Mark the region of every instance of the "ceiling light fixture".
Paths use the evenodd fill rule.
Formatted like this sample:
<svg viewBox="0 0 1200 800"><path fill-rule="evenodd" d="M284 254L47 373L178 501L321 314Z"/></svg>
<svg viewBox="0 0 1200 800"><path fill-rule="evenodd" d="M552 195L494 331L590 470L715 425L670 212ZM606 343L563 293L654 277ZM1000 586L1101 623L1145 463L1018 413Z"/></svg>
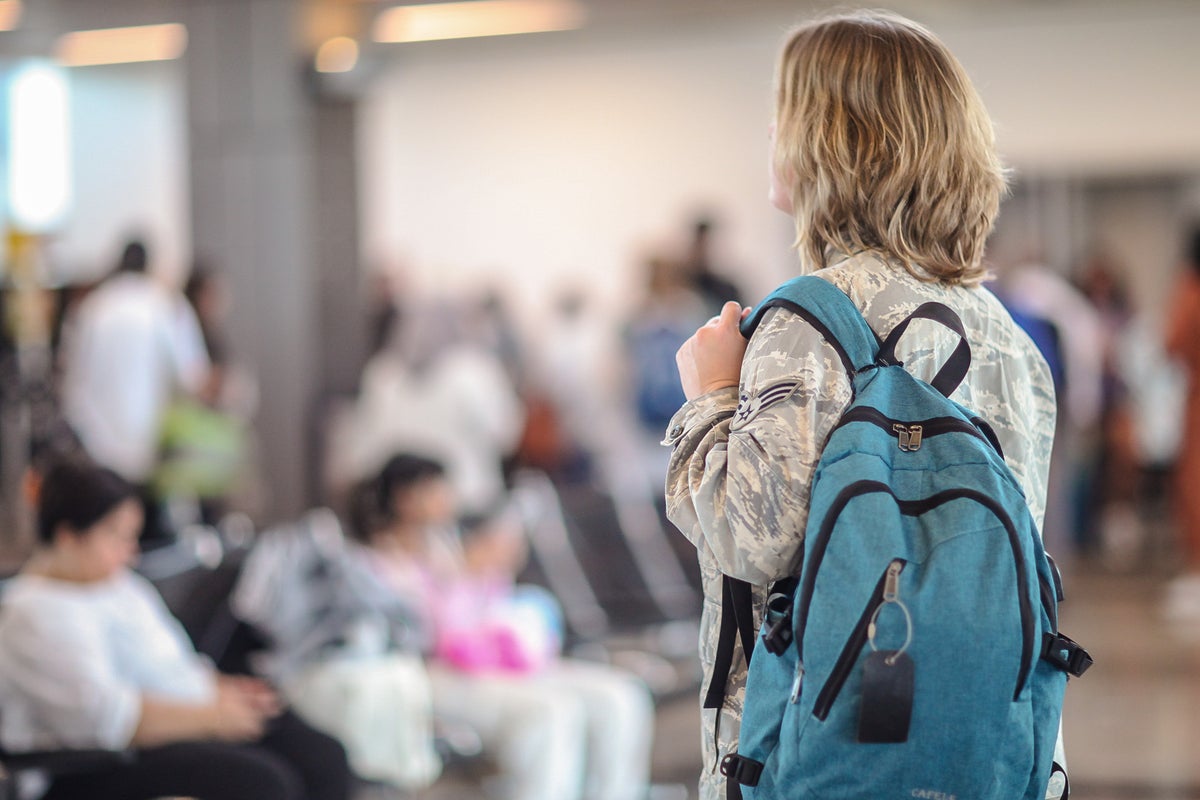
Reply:
<svg viewBox="0 0 1200 800"><path fill-rule="evenodd" d="M21 0L0 0L0 31L10 31L16 29L19 23L22 11L22 4Z"/></svg>
<svg viewBox="0 0 1200 800"><path fill-rule="evenodd" d="M54 56L60 64L70 67L176 59L180 57L187 48L187 31L184 25L177 23L156 25L78 31L66 34L59 38L54 49Z"/></svg>
<svg viewBox="0 0 1200 800"><path fill-rule="evenodd" d="M466 2L451 2L416 5L395 6L382 12L376 19L372 33L375 41L389 43L427 41L567 30L582 27L586 12L576 0L473 0Z"/></svg>
<svg viewBox="0 0 1200 800"><path fill-rule="evenodd" d="M357 64L359 56L359 45L353 38L339 35L324 42L317 51L314 61L314 67L317 72L326 73L343 73L352 71Z"/></svg>

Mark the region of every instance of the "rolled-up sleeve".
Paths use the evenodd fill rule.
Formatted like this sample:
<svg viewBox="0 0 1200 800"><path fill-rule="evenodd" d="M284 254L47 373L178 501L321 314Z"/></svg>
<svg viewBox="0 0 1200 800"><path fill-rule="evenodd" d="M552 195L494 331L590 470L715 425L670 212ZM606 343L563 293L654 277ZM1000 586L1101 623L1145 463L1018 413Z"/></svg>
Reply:
<svg viewBox="0 0 1200 800"><path fill-rule="evenodd" d="M27 748L58 746L80 748L123 749L129 745L140 719L141 695L137 688L118 674L111 663L102 632L83 625L74 625L69 617L52 613L14 613L9 609L5 619L2 663L6 685L23 699L22 705L29 717L30 728L50 741L28 741Z"/></svg>
<svg viewBox="0 0 1200 800"><path fill-rule="evenodd" d="M811 326L787 310L769 311L748 345L739 386L707 394L684 405L669 424L665 442L673 447L666 484L667 515L704 555L708 552L724 574L761 586L795 573L800 563L813 472L826 438L851 399L850 383L834 349Z"/></svg>

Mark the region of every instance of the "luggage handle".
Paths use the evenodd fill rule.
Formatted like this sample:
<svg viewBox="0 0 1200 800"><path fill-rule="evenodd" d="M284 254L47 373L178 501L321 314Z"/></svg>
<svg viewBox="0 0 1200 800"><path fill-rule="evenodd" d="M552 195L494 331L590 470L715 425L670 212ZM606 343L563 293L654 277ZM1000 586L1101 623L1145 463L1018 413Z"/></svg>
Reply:
<svg viewBox="0 0 1200 800"><path fill-rule="evenodd" d="M961 319L952 309L943 304L935 302L926 302L920 306L896 326L882 343L878 356L878 364L900 364L895 355L897 344L907 330L910 323L915 319L927 319L941 324L959 336L959 344L929 383L947 398L955 391L967 374L971 361L971 351Z"/></svg>

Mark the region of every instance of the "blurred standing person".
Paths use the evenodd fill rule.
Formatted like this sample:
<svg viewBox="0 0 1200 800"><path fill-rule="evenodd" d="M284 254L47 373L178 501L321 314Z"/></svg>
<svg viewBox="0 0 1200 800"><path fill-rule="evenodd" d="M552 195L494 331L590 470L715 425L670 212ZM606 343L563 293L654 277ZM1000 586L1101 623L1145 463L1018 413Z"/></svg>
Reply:
<svg viewBox="0 0 1200 800"><path fill-rule="evenodd" d="M989 117L959 60L924 27L888 12L861 11L817 20L793 30L780 55L772 143L771 202L794 219L800 271L827 281L851 298L875 334L884 334L924 302L940 302L958 313L975 354L968 372L952 397L990 421L1038 526L1044 514L1055 414L1052 380L1045 360L992 293L980 285L987 274L980 260L1006 184ZM672 447L666 490L669 517L696 546L706 592L700 647L709 687L716 667L724 574L753 584L754 627L761 621L771 583L796 575L803 556L814 472L825 442L853 398L852 381L841 359L817 328L787 308L770 308L748 342L738 328L744 309L730 302L678 352L687 401L669 424L664 443ZM724 689L704 711L702 800L725 797L726 780L717 770L724 755L737 752L749 658L735 642ZM931 381L953 344L948 338L902 344L897 357L918 378Z"/></svg>
<svg viewBox="0 0 1200 800"><path fill-rule="evenodd" d="M468 337L460 306L429 302L400 309L399 324L388 347L370 359L363 374L359 396L345 423L332 441L333 479L342 489L375 474L395 451L414 452L443 462L455 494L456 506L468 517L486 517L498 509L507 496L502 463L515 451L524 423L523 406L501 360L491 351Z"/></svg>
<svg viewBox="0 0 1200 800"><path fill-rule="evenodd" d="M1125 568L1142 538L1140 521L1134 508L1138 481L1129 389L1121 369L1118 345L1124 340L1133 316L1132 302L1115 266L1104 253L1096 253L1078 274L1078 288L1092 304L1100 323L1100 416L1092 478L1081 490L1079 528L1091 532L1088 538L1096 555L1115 568Z"/></svg>
<svg viewBox="0 0 1200 800"><path fill-rule="evenodd" d="M1001 272L999 293L1016 318L1035 318L1050 323L1058 335L1061 357L1062 392L1057 396L1059 412L1055 454L1051 464L1050 489L1045 524L1040 527L1048 548L1062 554L1090 552L1096 541L1085 514L1087 491L1094 476L1099 457L1101 433L1100 426L1103 398L1103 343L1106 337L1104 321L1090 300L1062 276L1034 259Z"/></svg>
<svg viewBox="0 0 1200 800"><path fill-rule="evenodd" d="M196 317L210 364L207 380L196 398L186 397L171 404L165 415L159 465L155 482L158 493L166 499L194 500L198 503L199 519L214 525L227 509L231 495L236 489L243 505L251 505L255 488L254 476L247 468L251 421L258 405L258 388L254 376L231 358L225 335L229 296L223 275L204 263L196 262L184 287L184 294Z"/></svg>
<svg viewBox="0 0 1200 800"><path fill-rule="evenodd" d="M202 262L196 262L193 267L184 288L184 295L191 306L196 317L206 354L210 363L208 378L199 396L207 404L215 406L220 404L223 397L229 363L228 349L223 330L223 325L228 299L224 284L215 271Z"/></svg>
<svg viewBox="0 0 1200 800"><path fill-rule="evenodd" d="M674 354L707 315L703 298L692 288L680 263L656 255L645 262L646 292L625 332L634 416L640 435L643 467L653 483L659 485L666 466L666 454L658 443L663 428L685 399Z"/></svg>
<svg viewBox="0 0 1200 800"><path fill-rule="evenodd" d="M139 487L146 513L142 535L144 544L167 537L162 509L149 485L157 462L162 418L174 394L200 395L208 381L209 363L196 315L180 295L148 274L149 258L144 243L134 240L126 244L116 270L81 302L64 336L62 393L63 413L91 457Z"/></svg>
<svg viewBox="0 0 1200 800"><path fill-rule="evenodd" d="M1192 232L1186 257L1187 266L1175 292L1166 334L1167 351L1178 360L1188 374L1188 384L1183 432L1175 474L1175 501L1178 530L1188 570L1184 577L1172 585L1168 600L1167 613L1200 617L1200 226Z"/></svg>
<svg viewBox="0 0 1200 800"><path fill-rule="evenodd" d="M543 469L558 483L580 482L592 477L597 463L622 442L628 428L620 414L615 395L619 382L615 373L615 337L611 328L598 317L584 292L576 288L561 293L554 301L546 336L538 337L537 348L532 350L524 392L527 408L527 421L520 457L522 463Z"/></svg>
<svg viewBox="0 0 1200 800"><path fill-rule="evenodd" d="M692 237L683 260L684 274L686 280L702 299L709 315L718 314L724 304L729 301L741 302L742 296L738 286L713 265L712 240L715 223L709 218L703 217L696 220L692 228Z"/></svg>

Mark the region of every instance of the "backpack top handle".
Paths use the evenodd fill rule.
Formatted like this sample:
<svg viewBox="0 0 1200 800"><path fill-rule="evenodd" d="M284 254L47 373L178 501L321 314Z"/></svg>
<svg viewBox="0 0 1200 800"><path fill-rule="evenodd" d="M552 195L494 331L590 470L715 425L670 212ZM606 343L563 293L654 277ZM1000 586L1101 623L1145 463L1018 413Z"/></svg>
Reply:
<svg viewBox="0 0 1200 800"><path fill-rule="evenodd" d="M967 374L971 363L971 351L963 324L958 314L944 304L933 302L925 302L899 323L888 335L880 347L878 358L881 363L896 365L901 363L896 358L896 346L914 319L928 319L939 323L958 335L959 342L955 349L930 382L933 387L948 398L954 393Z"/></svg>

